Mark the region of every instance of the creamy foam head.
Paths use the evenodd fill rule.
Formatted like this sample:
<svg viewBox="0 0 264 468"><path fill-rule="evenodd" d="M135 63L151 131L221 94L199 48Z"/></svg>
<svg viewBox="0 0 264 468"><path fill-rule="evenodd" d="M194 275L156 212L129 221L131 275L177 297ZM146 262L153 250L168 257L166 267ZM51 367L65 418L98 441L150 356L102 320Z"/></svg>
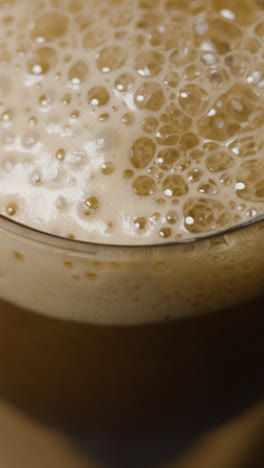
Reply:
<svg viewBox="0 0 264 468"><path fill-rule="evenodd" d="M0 0L0 143L0 212L13 219L42 230L71 238L110 243L154 243L193 237L232 226L264 213L264 167L263 156L264 140L262 127L264 123L264 2L260 0L200 0L196 1L168 0L90 0Z"/></svg>

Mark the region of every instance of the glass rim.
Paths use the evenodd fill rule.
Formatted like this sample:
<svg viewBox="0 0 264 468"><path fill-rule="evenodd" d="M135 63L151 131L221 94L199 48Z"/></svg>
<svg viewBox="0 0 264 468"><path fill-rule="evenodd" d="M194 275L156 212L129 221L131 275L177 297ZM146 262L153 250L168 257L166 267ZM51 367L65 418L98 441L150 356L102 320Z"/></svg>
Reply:
<svg viewBox="0 0 264 468"><path fill-rule="evenodd" d="M27 241L32 241L33 243L43 247L49 247L64 251L71 253L80 253L87 254L92 253L96 250L108 249L114 251L131 251L159 249L161 250L172 247L179 247L189 245L199 245L206 241L219 238L249 229L249 228L264 222L264 212L263 214L248 221L230 227L222 230L199 236L160 243L130 244L115 244L98 242L72 239L60 236L46 232L11 219L1 214L0 215L0 230Z"/></svg>

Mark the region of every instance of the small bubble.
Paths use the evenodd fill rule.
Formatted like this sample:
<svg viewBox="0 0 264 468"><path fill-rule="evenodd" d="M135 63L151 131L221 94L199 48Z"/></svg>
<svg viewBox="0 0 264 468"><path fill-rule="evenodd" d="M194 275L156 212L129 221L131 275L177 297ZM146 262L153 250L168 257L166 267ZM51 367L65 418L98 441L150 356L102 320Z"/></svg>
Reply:
<svg viewBox="0 0 264 468"><path fill-rule="evenodd" d="M178 215L176 211L171 210L170 212L169 210L166 216L166 220L169 224L173 224L172 225L176 223L178 219Z"/></svg>
<svg viewBox="0 0 264 468"><path fill-rule="evenodd" d="M104 175L109 175L113 173L115 169L115 167L113 163L108 161L108 162L103 163L102 168L101 170Z"/></svg>
<svg viewBox="0 0 264 468"><path fill-rule="evenodd" d="M201 193L211 195L216 195L220 192L219 191L217 184L213 179L208 179L210 180L206 181L199 185L198 190Z"/></svg>
<svg viewBox="0 0 264 468"><path fill-rule="evenodd" d="M157 162L161 168L164 168L164 170L168 170L179 158L180 157L180 153L177 149L171 148L165 148L159 152L157 158Z"/></svg>
<svg viewBox="0 0 264 468"><path fill-rule="evenodd" d="M38 17L35 22L34 27L31 33L31 37L37 41L42 40L49 42L53 41L62 37L66 34L68 27L69 20L68 20L67 16L56 12L48 13Z"/></svg>
<svg viewBox="0 0 264 468"><path fill-rule="evenodd" d="M189 117L187 117L185 113L174 104L171 104L169 108L167 110L167 115L172 123L178 127L178 130L187 132L186 131L191 127L192 123L192 119Z"/></svg>
<svg viewBox="0 0 264 468"><path fill-rule="evenodd" d="M135 229L139 230L141 231L145 229L147 223L147 219L144 217L138 217L134 219L134 223Z"/></svg>
<svg viewBox="0 0 264 468"><path fill-rule="evenodd" d="M229 144L228 148L232 151L233 155L238 156L243 158L249 156L253 156L257 153L262 149L262 143L260 144L256 138L255 138L251 135L252 136L244 137L240 138L233 141Z"/></svg>
<svg viewBox="0 0 264 468"><path fill-rule="evenodd" d="M138 176L133 182L132 186L137 195L142 196L148 196L152 194L156 191L156 185L154 181L151 177L147 176Z"/></svg>
<svg viewBox="0 0 264 468"><path fill-rule="evenodd" d="M157 200L156 198L156 203L160 205L164 205L166 202L164 198L158 198Z"/></svg>
<svg viewBox="0 0 264 468"><path fill-rule="evenodd" d="M159 221L161 216L160 213L156 212L151 215L151 219L154 221Z"/></svg>
<svg viewBox="0 0 264 468"><path fill-rule="evenodd" d="M189 153L189 157L191 160L195 160L195 161L199 162L199 161L202 157L204 153L199 149L196 148L192 150Z"/></svg>
<svg viewBox="0 0 264 468"><path fill-rule="evenodd" d="M178 84L180 80L179 75L175 72L168 72L165 76L163 81L166 86L173 88L177 87Z"/></svg>
<svg viewBox="0 0 264 468"><path fill-rule="evenodd" d="M39 104L42 108L46 108L50 105L50 101L49 97L45 95L41 95L39 99Z"/></svg>
<svg viewBox="0 0 264 468"><path fill-rule="evenodd" d="M184 71L184 78L189 81L192 81L198 78L201 74L201 65L197 64L191 64L186 67Z"/></svg>
<svg viewBox="0 0 264 468"><path fill-rule="evenodd" d="M142 122L142 129L147 133L153 133L157 129L159 121L155 118L150 116L151 117L146 117Z"/></svg>
<svg viewBox="0 0 264 468"><path fill-rule="evenodd" d="M18 206L14 203L9 203L6 207L6 212L8 215L8 216L12 217L12 216L16 215L16 214L18 210Z"/></svg>
<svg viewBox="0 0 264 468"><path fill-rule="evenodd" d="M49 47L39 47L41 48L34 49L27 63L28 73L35 75L44 75L48 73L52 68L53 70L57 63L57 53L53 48Z"/></svg>
<svg viewBox="0 0 264 468"><path fill-rule="evenodd" d="M180 203L179 202L177 199L172 199L171 201L171 205L176 206Z"/></svg>
<svg viewBox="0 0 264 468"><path fill-rule="evenodd" d="M134 61L134 67L138 74L144 77L150 77L158 75L160 73L165 62L165 60L162 54L154 50L146 50L140 52L136 57Z"/></svg>
<svg viewBox="0 0 264 468"><path fill-rule="evenodd" d="M243 204L243 203L239 205L238 208L239 211L244 211L246 208L246 204Z"/></svg>
<svg viewBox="0 0 264 468"><path fill-rule="evenodd" d="M195 169L190 170L187 175L188 177L188 181L191 183L195 183L199 181L203 175L203 171L202 170L198 168L193 168Z"/></svg>
<svg viewBox="0 0 264 468"><path fill-rule="evenodd" d="M188 191L188 186L183 177L175 174L176 175L171 175L167 176L162 185L162 190L164 194L168 197L172 197L185 195Z"/></svg>
<svg viewBox="0 0 264 468"><path fill-rule="evenodd" d="M159 111L165 102L165 97L161 87L158 83L150 81L142 84L137 90L134 96L134 101L137 106L142 109L145 109L153 111Z"/></svg>
<svg viewBox="0 0 264 468"><path fill-rule="evenodd" d="M147 172L151 175L156 175L158 170L157 166L156 166L154 162L154 165L150 166L147 171L149 171Z"/></svg>
<svg viewBox="0 0 264 468"><path fill-rule="evenodd" d="M104 122L108 120L110 116L108 113L104 113L99 116L99 121Z"/></svg>
<svg viewBox="0 0 264 468"><path fill-rule="evenodd" d="M1 114L1 121L6 124L10 124L11 123L13 118L13 114L12 110L7 110Z"/></svg>
<svg viewBox="0 0 264 468"><path fill-rule="evenodd" d="M64 149L59 149L56 153L56 159L61 162L62 161L65 159L66 153Z"/></svg>
<svg viewBox="0 0 264 468"><path fill-rule="evenodd" d="M226 186L230 185L233 181L232 175L228 173L224 173L224 175L223 173L220 179L220 183Z"/></svg>
<svg viewBox="0 0 264 468"><path fill-rule="evenodd" d="M221 151L217 151L219 152L214 152L209 155L206 159L206 165L208 169L212 172L218 172L226 170L230 168L231 168L234 163L232 156L230 156L227 152Z"/></svg>
<svg viewBox="0 0 264 468"><path fill-rule="evenodd" d="M33 184L34 185L38 185L42 182L41 175L38 171L34 171L36 172L33 172L31 176L31 180Z"/></svg>
<svg viewBox="0 0 264 468"><path fill-rule="evenodd" d="M79 85L84 82L87 78L89 69L86 63L82 61L77 61L71 68L69 72L69 79L72 83L74 85Z"/></svg>
<svg viewBox="0 0 264 468"><path fill-rule="evenodd" d="M28 123L29 125L33 127L34 126L38 123L38 121L37 117L33 116L29 118Z"/></svg>
<svg viewBox="0 0 264 468"><path fill-rule="evenodd" d="M106 105L109 101L110 100L110 96L106 88L100 86L96 86L96 87L91 88L89 92L88 93L88 103L95 107L102 106Z"/></svg>
<svg viewBox="0 0 264 468"><path fill-rule="evenodd" d="M177 47L171 54L169 58L170 62L177 67L185 65L187 65L192 62L197 58L197 50L195 49L191 46L186 45L186 47Z"/></svg>
<svg viewBox="0 0 264 468"><path fill-rule="evenodd" d="M133 114L131 113L125 113L122 117L121 122L122 120L122 123L128 126L132 126L134 124L135 120L135 118Z"/></svg>
<svg viewBox="0 0 264 468"><path fill-rule="evenodd" d="M116 79L114 84L116 89L120 92L128 92L132 87L135 81L134 76L128 73L123 73Z"/></svg>
<svg viewBox="0 0 264 468"><path fill-rule="evenodd" d="M191 198L185 202L183 208L185 228L193 234L204 233L219 229L223 227L228 223L229 219L229 215L227 210L224 205L216 200L207 198L197 198L193 197L195 198Z"/></svg>
<svg viewBox="0 0 264 468"><path fill-rule="evenodd" d="M163 146L171 146L175 145L178 142L179 136L178 126L173 123L169 123L160 127L157 133L156 134L156 138L158 143Z"/></svg>
<svg viewBox="0 0 264 468"><path fill-rule="evenodd" d="M67 135L72 135L72 130L71 126L67 124L68 125L64 125L63 129Z"/></svg>
<svg viewBox="0 0 264 468"><path fill-rule="evenodd" d="M127 57L127 53L124 48L122 48L118 46L111 46L105 48L101 50L97 57L96 61L98 69L104 73L107 73L116 70L120 68L125 64Z"/></svg>
<svg viewBox="0 0 264 468"><path fill-rule="evenodd" d="M236 192L239 197L249 201L257 201L259 202L264 200L264 182L263 173L264 164L262 160L253 159L245 162L241 164L237 172L236 179L237 180L236 187Z"/></svg>
<svg viewBox="0 0 264 468"><path fill-rule="evenodd" d="M169 115L166 113L162 113L160 116L160 121L163 123L168 123L170 119L169 120Z"/></svg>
<svg viewBox="0 0 264 468"><path fill-rule="evenodd" d="M147 138L141 137L134 143L131 152L131 162L134 167L138 169L141 169L146 167L151 161L152 160L155 153L155 145L152 140L151 140Z"/></svg>
<svg viewBox="0 0 264 468"><path fill-rule="evenodd" d="M99 203L97 198L95 197L90 197L85 200L85 205L90 209L95 210L99 208Z"/></svg>
<svg viewBox="0 0 264 468"><path fill-rule="evenodd" d="M181 149L184 151L187 151L193 148L199 144L199 140L198 136L191 132L187 132L181 137L180 142Z"/></svg>
<svg viewBox="0 0 264 468"><path fill-rule="evenodd" d="M62 98L62 103L65 105L69 105L71 103L72 97L70 94L65 94Z"/></svg>
<svg viewBox="0 0 264 468"><path fill-rule="evenodd" d="M229 78L228 73L226 69L212 69L210 68L207 72L207 74L206 75L209 81L214 87L219 88L223 83L227 82Z"/></svg>
<svg viewBox="0 0 264 468"><path fill-rule="evenodd" d="M133 178L134 174L135 173L131 170L129 169L125 169L127 170L124 170L123 175L124 178L129 180L129 179Z"/></svg>
<svg viewBox="0 0 264 468"><path fill-rule="evenodd" d="M159 233L160 237L167 239L168 238L171 236L172 232L171 228L162 228Z"/></svg>
<svg viewBox="0 0 264 468"><path fill-rule="evenodd" d="M197 115L201 113L206 109L208 100L208 94L204 89L192 84L189 84L180 90L179 98L179 102L181 106L185 111L191 115Z"/></svg>
<svg viewBox="0 0 264 468"><path fill-rule="evenodd" d="M78 119L78 118L80 115L79 111L75 110L71 112L70 117L72 119Z"/></svg>
<svg viewBox="0 0 264 468"><path fill-rule="evenodd" d="M246 212L247 216L248 216L252 218L254 218L257 214L257 210L255 208L251 208Z"/></svg>

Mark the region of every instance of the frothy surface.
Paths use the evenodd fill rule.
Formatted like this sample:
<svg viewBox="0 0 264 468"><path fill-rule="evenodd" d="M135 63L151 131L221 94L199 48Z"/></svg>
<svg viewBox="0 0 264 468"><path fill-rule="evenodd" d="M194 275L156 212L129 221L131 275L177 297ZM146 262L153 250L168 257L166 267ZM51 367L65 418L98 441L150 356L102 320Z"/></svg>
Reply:
<svg viewBox="0 0 264 468"><path fill-rule="evenodd" d="M98 1L70 0L0 0L0 143L0 212L25 224L59 235L79 239L110 243L154 243L194 237L241 223L264 212L264 164L263 160L264 88L264 2L260 0L136 0L102 0Z"/></svg>

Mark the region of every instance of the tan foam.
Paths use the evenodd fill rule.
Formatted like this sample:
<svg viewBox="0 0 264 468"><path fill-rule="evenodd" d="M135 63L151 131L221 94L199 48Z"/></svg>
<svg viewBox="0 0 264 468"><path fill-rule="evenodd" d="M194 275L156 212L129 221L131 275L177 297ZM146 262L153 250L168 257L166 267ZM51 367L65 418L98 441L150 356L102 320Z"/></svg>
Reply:
<svg viewBox="0 0 264 468"><path fill-rule="evenodd" d="M261 1L241 0L184 2L180 0L103 0L99 1L45 0L6 0L0 3L0 134L1 146L0 169L0 212L18 221L48 232L71 238L118 244L154 243L192 237L223 229L248 220L264 212L263 124L264 120L264 9Z"/></svg>

